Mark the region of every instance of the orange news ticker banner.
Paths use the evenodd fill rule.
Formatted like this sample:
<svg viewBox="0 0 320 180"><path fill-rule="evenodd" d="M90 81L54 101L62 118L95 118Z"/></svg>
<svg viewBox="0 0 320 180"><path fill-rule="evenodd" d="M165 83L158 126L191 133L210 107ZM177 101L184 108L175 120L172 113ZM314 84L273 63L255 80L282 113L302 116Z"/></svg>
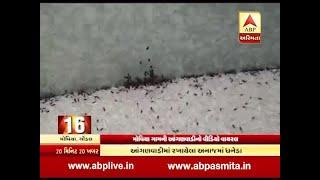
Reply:
<svg viewBox="0 0 320 180"><path fill-rule="evenodd" d="M260 135L194 135L190 134L182 135L93 135L40 135L40 178L78 177L154 177L170 178L193 177L221 177L226 178L230 177L280 178L280 134Z"/></svg>

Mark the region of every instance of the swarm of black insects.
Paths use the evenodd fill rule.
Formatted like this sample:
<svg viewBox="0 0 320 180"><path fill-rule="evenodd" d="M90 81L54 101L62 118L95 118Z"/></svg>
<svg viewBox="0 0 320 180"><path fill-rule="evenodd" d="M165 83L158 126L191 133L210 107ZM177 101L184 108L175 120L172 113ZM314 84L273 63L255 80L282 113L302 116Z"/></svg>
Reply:
<svg viewBox="0 0 320 180"><path fill-rule="evenodd" d="M139 66L143 66L144 68L148 67L147 68L143 73L143 78L137 77L132 77L129 72L125 77L124 75L125 80L124 85L126 88L134 87L132 88L138 88L142 86L151 85L155 85L162 84L162 83L170 81L169 79L164 77L164 75L158 76L160 75L156 75L154 67L151 64L151 60L149 57L144 63L141 59L139 62ZM148 46L147 45L146 50L148 50L151 48Z"/></svg>

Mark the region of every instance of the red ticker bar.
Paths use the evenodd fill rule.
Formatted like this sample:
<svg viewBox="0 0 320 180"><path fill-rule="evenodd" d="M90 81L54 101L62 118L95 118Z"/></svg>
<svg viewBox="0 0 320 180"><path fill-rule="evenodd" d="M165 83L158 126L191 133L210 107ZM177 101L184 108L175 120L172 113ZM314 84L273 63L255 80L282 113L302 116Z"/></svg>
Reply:
<svg viewBox="0 0 320 180"><path fill-rule="evenodd" d="M90 157L84 156L80 158L63 156L42 156L40 159L40 175L42 178L46 178L87 177L113 178L122 177L136 177L145 178L149 177L156 178L170 178L175 177L186 178L205 177L230 178L234 177L243 178L280 178L280 157L264 157L266 156L256 157L251 156L249 157L174 157L129 157L125 156L119 157L100 157L92 156ZM234 169L236 164L243 169Z"/></svg>
<svg viewBox="0 0 320 180"><path fill-rule="evenodd" d="M157 135L153 134L152 135L145 134L141 135L100 135L100 143L103 144L280 144L280 134L258 135L238 135L224 134L226 135L220 134L200 134L196 135L194 134L174 135L170 134L166 135L161 134Z"/></svg>

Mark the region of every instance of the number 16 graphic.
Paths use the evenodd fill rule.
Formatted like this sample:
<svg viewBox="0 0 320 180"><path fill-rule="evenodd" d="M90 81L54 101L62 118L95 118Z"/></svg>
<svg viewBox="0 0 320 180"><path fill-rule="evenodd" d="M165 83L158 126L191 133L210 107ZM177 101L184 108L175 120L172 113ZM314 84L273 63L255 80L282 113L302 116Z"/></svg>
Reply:
<svg viewBox="0 0 320 180"><path fill-rule="evenodd" d="M69 116L58 116L58 134L91 134L91 117L89 116L79 116L71 115Z"/></svg>

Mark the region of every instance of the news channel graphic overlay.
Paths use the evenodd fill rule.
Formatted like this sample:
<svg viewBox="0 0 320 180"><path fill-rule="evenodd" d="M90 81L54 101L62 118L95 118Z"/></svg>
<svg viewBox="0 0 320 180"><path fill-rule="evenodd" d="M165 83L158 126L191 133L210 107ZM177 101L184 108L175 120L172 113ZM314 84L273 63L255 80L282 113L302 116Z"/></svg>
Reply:
<svg viewBox="0 0 320 180"><path fill-rule="evenodd" d="M72 115L59 115L58 118L58 134L91 134L91 116L85 115L86 116Z"/></svg>
<svg viewBox="0 0 320 180"><path fill-rule="evenodd" d="M243 44L257 44L261 43L261 31L262 27L261 20L261 16L260 12L254 11L240 11L239 14L239 42Z"/></svg>
<svg viewBox="0 0 320 180"><path fill-rule="evenodd" d="M227 134L103 134L99 135L95 134L42 134L40 137L40 178L78 178L82 177L87 178L93 177L108 178L121 178L125 177L146 178L185 178L189 177L198 178L232 178L236 177L243 178L280 178L280 134L261 135Z"/></svg>

